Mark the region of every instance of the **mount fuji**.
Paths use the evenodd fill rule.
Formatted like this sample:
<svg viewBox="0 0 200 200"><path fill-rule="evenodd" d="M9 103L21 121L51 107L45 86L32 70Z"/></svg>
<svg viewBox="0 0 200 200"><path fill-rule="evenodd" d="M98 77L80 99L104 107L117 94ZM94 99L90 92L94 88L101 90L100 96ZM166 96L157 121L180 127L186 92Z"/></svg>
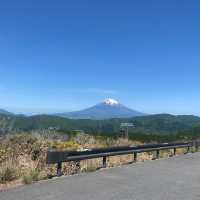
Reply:
<svg viewBox="0 0 200 200"><path fill-rule="evenodd" d="M123 105L116 100L109 98L107 99L106 99L102 102L96 105L86 109L79 111L70 112L66 113L61 113L55 115L59 116L74 119L100 119L119 118L126 118L140 116L144 116L145 114L131 109Z"/></svg>

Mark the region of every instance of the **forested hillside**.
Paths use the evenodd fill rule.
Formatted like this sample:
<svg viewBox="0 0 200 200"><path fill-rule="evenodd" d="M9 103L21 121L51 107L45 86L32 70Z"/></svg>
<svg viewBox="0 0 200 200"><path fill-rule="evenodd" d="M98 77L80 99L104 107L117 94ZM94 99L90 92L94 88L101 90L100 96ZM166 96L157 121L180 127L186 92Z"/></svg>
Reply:
<svg viewBox="0 0 200 200"><path fill-rule="evenodd" d="M68 119L60 117L53 116L47 115L40 115L28 117L22 116L14 116L0 115L0 133L3 134L19 131L27 131L40 129L53 129L62 131L66 131L70 132L76 130L82 130L87 133L91 134L112 135L119 134L120 130L120 122L131 122L136 126L130 129L130 134L165 135L171 134L186 133L198 132L200 125L200 118L195 116L177 116L165 114L161 114L159 115L153 115L123 119L92 120L86 119L78 120Z"/></svg>

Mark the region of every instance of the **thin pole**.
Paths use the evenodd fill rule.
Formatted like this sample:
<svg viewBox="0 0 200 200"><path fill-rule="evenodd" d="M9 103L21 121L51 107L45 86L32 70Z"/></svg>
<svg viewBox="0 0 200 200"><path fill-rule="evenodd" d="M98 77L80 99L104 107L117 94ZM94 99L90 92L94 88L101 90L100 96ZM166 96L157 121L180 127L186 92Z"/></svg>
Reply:
<svg viewBox="0 0 200 200"><path fill-rule="evenodd" d="M106 161L107 160L105 155L103 158L103 168L106 168L107 164Z"/></svg>
<svg viewBox="0 0 200 200"><path fill-rule="evenodd" d="M176 155L176 148L174 148L174 155Z"/></svg>
<svg viewBox="0 0 200 200"><path fill-rule="evenodd" d="M62 176L62 162L58 162L60 163L57 163L57 176Z"/></svg>
<svg viewBox="0 0 200 200"><path fill-rule="evenodd" d="M156 159L159 159L160 153L160 151L158 149L156 152Z"/></svg>
<svg viewBox="0 0 200 200"><path fill-rule="evenodd" d="M133 162L137 162L137 152L134 152L134 157Z"/></svg>

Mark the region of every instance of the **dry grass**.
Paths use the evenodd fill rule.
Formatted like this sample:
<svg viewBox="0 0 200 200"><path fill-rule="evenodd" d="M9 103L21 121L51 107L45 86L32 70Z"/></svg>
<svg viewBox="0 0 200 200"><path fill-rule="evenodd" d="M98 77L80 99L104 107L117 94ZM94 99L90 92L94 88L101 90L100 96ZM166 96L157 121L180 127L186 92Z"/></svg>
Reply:
<svg viewBox="0 0 200 200"><path fill-rule="evenodd" d="M17 135L5 140L4 143L0 143L0 191L5 189L23 184L29 184L33 182L38 180L50 178L56 175L56 165L46 165L46 155L47 149L53 147L61 150L70 149L87 149L103 147L114 146L139 145L142 143L135 141L131 141L124 139L120 139L116 140L108 138L109 139L96 138L92 136L86 135L78 135L77 137L71 138L71 141L55 141L47 139L41 137L37 137L29 135ZM66 175L74 174L82 172L90 172L102 167L102 158L96 158L98 159L84 160L80 162L75 162L63 163L63 174ZM121 165L132 162L133 160L133 154L128 155L107 157L107 166L110 167ZM138 161L152 160L155 156L155 152L149 153L142 153L138 154ZM166 158L173 154L173 151L170 150L160 151L160 158ZM177 155L186 152L186 149L177 149Z"/></svg>
<svg viewBox="0 0 200 200"><path fill-rule="evenodd" d="M5 162L0 165L0 182L1 184L5 184L9 182L13 181L20 177L21 172L19 168L15 165L15 162L11 159Z"/></svg>

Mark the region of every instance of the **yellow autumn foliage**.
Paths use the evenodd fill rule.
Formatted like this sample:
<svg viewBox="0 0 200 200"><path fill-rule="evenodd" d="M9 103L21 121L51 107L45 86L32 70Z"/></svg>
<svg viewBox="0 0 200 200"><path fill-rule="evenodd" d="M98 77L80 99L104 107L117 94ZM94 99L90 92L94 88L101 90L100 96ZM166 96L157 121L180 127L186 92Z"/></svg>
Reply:
<svg viewBox="0 0 200 200"><path fill-rule="evenodd" d="M63 142L58 142L54 145L56 149L63 150L76 150L81 149L81 145L78 144L72 141L67 141Z"/></svg>

